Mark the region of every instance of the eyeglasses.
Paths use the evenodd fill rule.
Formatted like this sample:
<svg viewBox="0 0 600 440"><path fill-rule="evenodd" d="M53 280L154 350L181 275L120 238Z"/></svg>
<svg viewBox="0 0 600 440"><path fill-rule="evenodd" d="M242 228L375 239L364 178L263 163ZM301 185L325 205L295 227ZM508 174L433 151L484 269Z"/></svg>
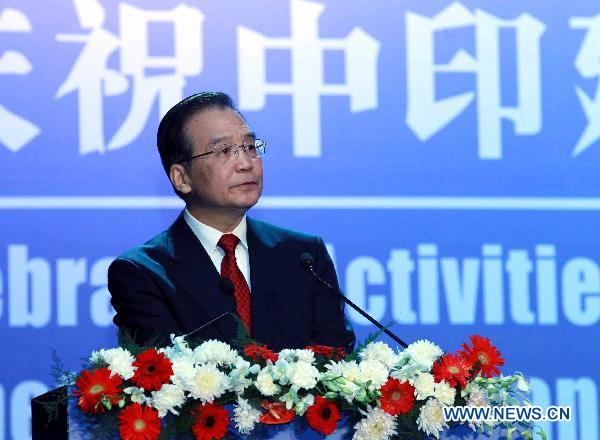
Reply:
<svg viewBox="0 0 600 440"><path fill-rule="evenodd" d="M224 144L216 146L210 151L175 162L177 164L193 160L194 159L210 155L214 155L215 160L224 163L230 161L233 157L237 156L240 147L252 160L265 155L266 151L266 142L260 139L256 139L253 141L245 142L241 145L229 144Z"/></svg>

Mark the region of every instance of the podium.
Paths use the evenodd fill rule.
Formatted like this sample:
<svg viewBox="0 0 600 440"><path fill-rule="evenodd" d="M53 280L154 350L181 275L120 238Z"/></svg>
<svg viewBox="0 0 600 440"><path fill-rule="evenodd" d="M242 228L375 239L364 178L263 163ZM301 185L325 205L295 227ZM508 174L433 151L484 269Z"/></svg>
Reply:
<svg viewBox="0 0 600 440"><path fill-rule="evenodd" d="M31 400L32 414L32 440L94 440L93 429L97 424L97 418L83 413L76 407L76 400L72 398L67 400L67 393L72 391L65 386L50 391ZM252 440L320 440L324 439L333 440L351 440L354 433L354 426L345 415L338 425L338 429L329 436L324 436L309 427L304 418L296 418L292 422L281 425L260 425L248 436L241 435L230 429L228 439ZM500 440L505 438L504 430L495 430L491 436L477 434L465 425L457 425L439 435L440 439L451 440ZM59 405L56 419L49 422L49 416L45 408L45 402L65 402ZM102 436L102 440L119 440L119 435L116 429L108 436ZM173 440L195 440L191 432L187 435L173 437ZM231 416L232 406L226 406ZM434 437L425 437L430 440Z"/></svg>
<svg viewBox="0 0 600 440"><path fill-rule="evenodd" d="M31 419L32 425L32 440L52 439L55 440L69 440L68 423L68 410L66 401L67 397L68 387L63 386L36 397L31 400L31 405L32 415ZM50 416L45 407L45 404L50 404L53 402L64 402L64 404L59 404L57 409L56 418L50 421Z"/></svg>

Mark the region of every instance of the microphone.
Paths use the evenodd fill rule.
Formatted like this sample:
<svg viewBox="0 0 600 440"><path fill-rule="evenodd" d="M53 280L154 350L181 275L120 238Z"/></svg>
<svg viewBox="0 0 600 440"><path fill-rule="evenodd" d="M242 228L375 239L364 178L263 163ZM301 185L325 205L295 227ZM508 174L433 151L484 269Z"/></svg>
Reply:
<svg viewBox="0 0 600 440"><path fill-rule="evenodd" d="M321 284L341 298L346 303L391 338L405 348L409 347L406 343L363 310L353 302L346 297L341 290L333 286L318 275L314 269L314 258L310 253L306 252L301 254L300 259L300 264Z"/></svg>
<svg viewBox="0 0 600 440"><path fill-rule="evenodd" d="M221 291L232 300L232 307L216 317L203 324L199 327L188 333L182 336L185 338L189 337L193 335L212 324L218 321L227 315L231 314L234 315L236 309L236 300L234 294L234 286L230 279L225 277L221 276L219 280L219 286Z"/></svg>

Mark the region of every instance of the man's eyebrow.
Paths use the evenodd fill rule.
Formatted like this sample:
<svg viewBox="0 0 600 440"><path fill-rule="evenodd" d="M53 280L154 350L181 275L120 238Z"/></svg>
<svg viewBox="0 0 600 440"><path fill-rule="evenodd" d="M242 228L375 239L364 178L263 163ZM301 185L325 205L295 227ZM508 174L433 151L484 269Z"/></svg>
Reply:
<svg viewBox="0 0 600 440"><path fill-rule="evenodd" d="M231 138L231 136L221 136L213 138L208 145L210 146L214 146L219 144L223 141L227 139ZM256 139L256 135L254 131L248 131L244 136L244 138Z"/></svg>
<svg viewBox="0 0 600 440"><path fill-rule="evenodd" d="M211 140L208 145L211 146L216 145L220 143L224 140L228 138L228 136L219 136L221 137L216 137Z"/></svg>

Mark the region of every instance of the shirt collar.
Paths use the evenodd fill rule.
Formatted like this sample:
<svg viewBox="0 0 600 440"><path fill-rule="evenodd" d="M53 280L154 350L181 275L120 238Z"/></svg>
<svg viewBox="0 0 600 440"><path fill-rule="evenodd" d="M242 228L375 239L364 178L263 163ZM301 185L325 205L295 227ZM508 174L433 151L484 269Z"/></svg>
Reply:
<svg viewBox="0 0 600 440"><path fill-rule="evenodd" d="M186 207L184 211L184 218L186 222L201 243L207 251L212 251L218 247L217 244L223 234L224 233L199 221L190 214ZM247 237L247 220L245 214L240 223L230 233L235 235L243 246L248 250Z"/></svg>

